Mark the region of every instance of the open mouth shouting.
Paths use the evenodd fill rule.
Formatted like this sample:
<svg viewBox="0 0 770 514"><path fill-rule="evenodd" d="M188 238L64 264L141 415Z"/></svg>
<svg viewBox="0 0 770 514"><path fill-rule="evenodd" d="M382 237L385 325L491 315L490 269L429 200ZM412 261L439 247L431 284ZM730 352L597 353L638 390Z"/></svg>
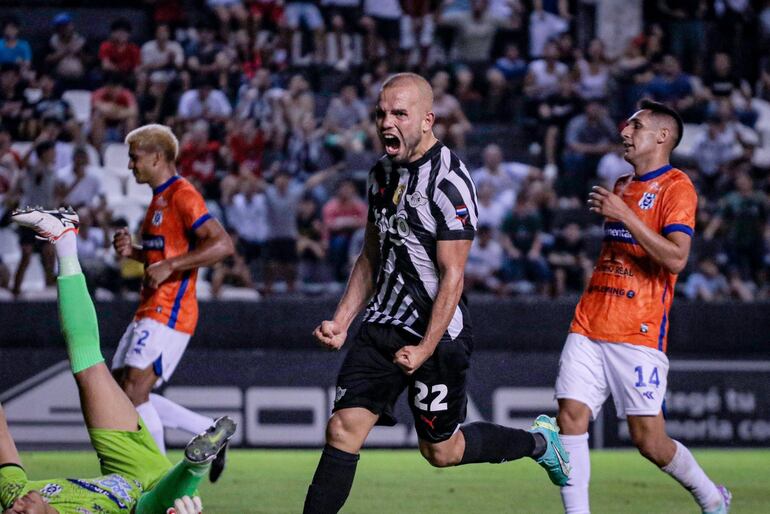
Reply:
<svg viewBox="0 0 770 514"><path fill-rule="evenodd" d="M393 134L383 134L382 137L384 148L388 156L393 157L399 154L402 147L402 143L399 137Z"/></svg>

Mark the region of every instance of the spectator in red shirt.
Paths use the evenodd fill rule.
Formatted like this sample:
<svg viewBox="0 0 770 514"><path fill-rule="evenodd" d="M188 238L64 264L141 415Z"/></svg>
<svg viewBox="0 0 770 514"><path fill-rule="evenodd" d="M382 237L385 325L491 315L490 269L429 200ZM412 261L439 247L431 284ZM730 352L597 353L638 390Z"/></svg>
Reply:
<svg viewBox="0 0 770 514"><path fill-rule="evenodd" d="M219 142L210 139L209 124L203 120L199 120L193 124L191 129L183 138L179 158L179 170L181 175L187 178L191 177L197 179L203 189L204 196L210 199L217 198L219 187L216 172L219 159L221 155L221 146Z"/></svg>
<svg viewBox="0 0 770 514"><path fill-rule="evenodd" d="M326 203L322 210L322 219L327 233L330 264L336 281L344 281L347 275L348 252L351 239L354 233L365 226L367 221L367 207L358 194L355 184L352 180L346 179L339 183L335 196Z"/></svg>
<svg viewBox="0 0 770 514"><path fill-rule="evenodd" d="M129 41L132 28L129 22L125 19L121 18L113 22L110 28L110 34L109 39L101 43L98 54L101 64L102 70L106 72L120 72L126 74L133 73L138 67L140 63L140 50L137 45Z"/></svg>
<svg viewBox="0 0 770 514"><path fill-rule="evenodd" d="M94 146L99 149L105 141L114 142L122 142L128 132L136 128L138 121L138 111L136 98L131 91L124 86L124 78L116 73L109 73L105 85L92 93L91 139Z"/></svg>
<svg viewBox="0 0 770 514"><path fill-rule="evenodd" d="M228 139L228 144L230 168L234 170L245 168L258 177L262 174L262 160L265 148L266 135L264 134L263 130L257 127L254 119L247 119L238 121L236 126L230 132Z"/></svg>

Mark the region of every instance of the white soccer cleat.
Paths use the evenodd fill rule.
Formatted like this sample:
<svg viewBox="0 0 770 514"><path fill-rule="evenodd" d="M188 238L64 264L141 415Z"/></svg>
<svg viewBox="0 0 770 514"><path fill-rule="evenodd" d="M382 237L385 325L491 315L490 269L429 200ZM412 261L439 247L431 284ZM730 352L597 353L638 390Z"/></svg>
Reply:
<svg viewBox="0 0 770 514"><path fill-rule="evenodd" d="M64 234L71 231L77 233L79 222L79 218L77 214L71 207L54 210L46 210L38 206L15 210L11 215L11 219L18 224L23 227L29 228L35 231L38 239L54 242L58 240Z"/></svg>

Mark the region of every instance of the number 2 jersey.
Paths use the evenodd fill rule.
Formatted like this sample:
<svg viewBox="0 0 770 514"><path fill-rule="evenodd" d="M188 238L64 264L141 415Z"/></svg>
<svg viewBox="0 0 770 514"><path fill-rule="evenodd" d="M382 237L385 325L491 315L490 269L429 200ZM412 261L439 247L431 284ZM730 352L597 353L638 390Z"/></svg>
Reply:
<svg viewBox="0 0 770 514"><path fill-rule="evenodd" d="M666 351L668 315L673 299L677 275L670 273L652 259L635 239L623 223L607 218L604 223L604 238L600 254L590 281L577 306L570 330L590 338L608 342L629 343ZM666 166L634 178L622 191L616 191L637 216L649 227L664 237L674 232L682 232L692 237L694 232L697 195L692 183L685 173L670 166Z"/></svg>
<svg viewBox="0 0 770 514"><path fill-rule="evenodd" d="M211 218L201 194L184 178L176 175L163 184L153 189L153 197L146 214L142 227L142 244L146 268L154 263L189 252L195 245L195 230ZM190 334L194 332L198 317L198 306L196 296L197 269L175 272L155 290L143 285L140 297L140 303L134 319L151 318L178 331Z"/></svg>

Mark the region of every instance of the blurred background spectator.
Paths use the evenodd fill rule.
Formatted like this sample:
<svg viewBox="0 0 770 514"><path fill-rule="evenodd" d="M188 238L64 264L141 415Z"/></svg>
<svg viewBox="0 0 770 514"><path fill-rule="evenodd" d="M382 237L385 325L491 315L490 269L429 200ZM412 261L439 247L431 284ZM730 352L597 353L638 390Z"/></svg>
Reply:
<svg viewBox="0 0 770 514"><path fill-rule="evenodd" d="M651 97L678 108L686 119L685 135L671 162L689 173L701 195L691 261L679 283L681 294L700 301L758 300L770 298L768 201L770 157L770 7L767 2L661 1L630 4L619 12L610 1L456 0L441 3L405 0L208 0L195 2L146 2L124 8L98 6L103 24L91 24L85 3L67 2L67 12L0 7L0 286L20 295L52 295L50 248L17 232L8 223L7 211L28 202L77 207L84 221L82 257L100 298L135 294L142 270L130 261L116 261L104 244L118 225L136 232L151 196L149 188L136 184L128 169L124 135L141 122L170 124L181 140L178 170L203 192L210 210L227 226L240 251L235 258L201 277L215 297L228 298L240 289L247 299L289 290L311 293L339 290L361 242L366 209L362 199L368 170L381 153L371 114L380 86L391 72L416 70L430 80L435 94L436 133L473 171L480 209L480 227L468 264L467 289L481 294L576 295L584 285L603 236L598 219L585 210L585 192L596 183L612 188L617 178L633 171L623 159L618 130L642 98Z"/></svg>

